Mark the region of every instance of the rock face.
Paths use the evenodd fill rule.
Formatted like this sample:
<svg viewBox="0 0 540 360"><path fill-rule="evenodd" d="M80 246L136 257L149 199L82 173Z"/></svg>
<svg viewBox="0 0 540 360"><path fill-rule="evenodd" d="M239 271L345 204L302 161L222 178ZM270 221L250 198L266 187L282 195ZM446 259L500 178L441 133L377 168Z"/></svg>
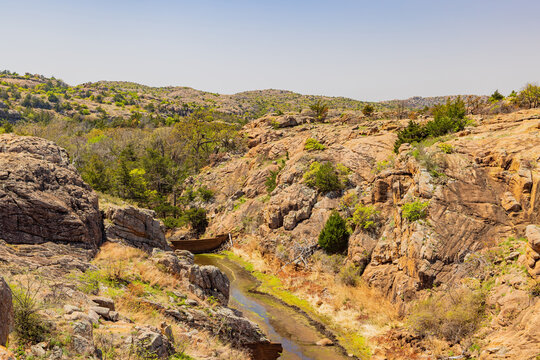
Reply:
<svg viewBox="0 0 540 360"><path fill-rule="evenodd" d="M211 296L217 299L222 305L227 305L229 298L230 283L229 280L224 273L216 267L211 265L207 265L203 266L193 265L190 270L189 279L191 284L190 288L195 294L201 298L206 298Z"/></svg>
<svg viewBox="0 0 540 360"><path fill-rule="evenodd" d="M528 241L526 251L526 263L527 269L530 275L534 278L539 279L540 277L540 226L534 225L527 225L526 232L526 236Z"/></svg>
<svg viewBox="0 0 540 360"><path fill-rule="evenodd" d="M146 209L142 209L131 206L121 207L112 206L106 212L106 218L108 222L105 226L106 235L109 240L125 242L129 245L146 250L150 251L154 248L164 249L168 250L169 247L165 238L165 229L163 223L156 219L156 215L154 211Z"/></svg>
<svg viewBox="0 0 540 360"><path fill-rule="evenodd" d="M9 287L2 277L0 277L0 346L5 346L7 342L9 332L10 332L13 321L13 313L12 296L11 291Z"/></svg>
<svg viewBox="0 0 540 360"><path fill-rule="evenodd" d="M141 352L153 354L159 359L167 359L174 353L174 349L168 338L163 334L157 328L149 326L145 326L136 328L137 332L135 339L135 343Z"/></svg>
<svg viewBox="0 0 540 360"><path fill-rule="evenodd" d="M81 243L89 247L96 248L102 241L102 221L98 206L97 196L83 180L69 161L68 152L49 141L34 137L25 137L5 134L0 136L0 215L0 238L10 243L18 243L35 244L50 241L56 242Z"/></svg>

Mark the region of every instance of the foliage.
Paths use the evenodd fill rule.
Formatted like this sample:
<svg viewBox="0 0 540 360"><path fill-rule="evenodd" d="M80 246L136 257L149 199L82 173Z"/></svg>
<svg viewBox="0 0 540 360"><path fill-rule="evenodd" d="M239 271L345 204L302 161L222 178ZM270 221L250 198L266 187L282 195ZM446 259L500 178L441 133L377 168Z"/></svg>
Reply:
<svg viewBox="0 0 540 360"><path fill-rule="evenodd" d="M466 124L466 118L465 120L466 110L465 103L458 97L455 101L449 100L445 104L434 106L432 110L435 119L428 121L425 125L421 125L412 120L410 120L406 128L398 132L398 138L394 145L394 151L397 153L401 144L408 143L412 144L417 143L430 136L437 137L458 131L463 130Z"/></svg>
<svg viewBox="0 0 540 360"><path fill-rule="evenodd" d="M310 165L310 166L308 171L304 174L303 178L307 185L311 187L315 188L322 192L326 192L340 190L343 186L338 174L336 170L332 164L328 162L322 164L316 161Z"/></svg>
<svg viewBox="0 0 540 360"><path fill-rule="evenodd" d="M304 150L309 151L324 150L326 147L313 138L308 138L305 143L304 148Z"/></svg>
<svg viewBox="0 0 540 360"><path fill-rule="evenodd" d="M517 97L517 102L522 106L530 108L537 108L540 104L540 86L533 84L529 83L524 87L522 91L520 91Z"/></svg>
<svg viewBox="0 0 540 360"><path fill-rule="evenodd" d="M422 336L434 336L445 339L453 343L456 343L473 333L481 324L484 317L484 308L485 294L479 290L473 290L466 288L452 289L443 294L433 295L426 299L418 302L412 311L409 317L409 327L416 333Z"/></svg>
<svg viewBox="0 0 540 360"><path fill-rule="evenodd" d="M421 200L415 200L415 201L403 204L402 209L402 216L412 222L417 220L424 219L427 215L427 209L429 205L429 201L422 202Z"/></svg>
<svg viewBox="0 0 540 360"><path fill-rule="evenodd" d="M388 168L390 168L394 166L394 160L393 156L392 156L387 159L388 160L379 161L375 164L375 168L371 171L377 174Z"/></svg>
<svg viewBox="0 0 540 360"><path fill-rule="evenodd" d="M265 182L266 189L268 193L271 193L277 186L277 176L279 173L279 171L275 170L274 171L270 171L270 173L266 179Z"/></svg>
<svg viewBox="0 0 540 360"><path fill-rule="evenodd" d="M371 116L374 112L375 109L373 105L369 104L367 104L363 107L362 112L366 117L367 117Z"/></svg>
<svg viewBox="0 0 540 360"><path fill-rule="evenodd" d="M377 211L373 205L364 205L360 203L356 205L355 210L352 217L352 222L355 226L365 230L370 230L376 227L376 223L378 218L379 211Z"/></svg>
<svg viewBox="0 0 540 360"><path fill-rule="evenodd" d="M346 222L338 212L334 211L330 216L320 234L318 239L318 243L323 249L329 253L342 253L347 249L348 245L349 234Z"/></svg>
<svg viewBox="0 0 540 360"><path fill-rule="evenodd" d="M352 264L348 264L342 267L339 273L339 278L342 283L348 286L357 286L359 282L360 277L363 271L363 268Z"/></svg>
<svg viewBox="0 0 540 360"><path fill-rule="evenodd" d="M439 143L438 146L441 151L446 154L450 154L454 152L454 148L452 145L445 143Z"/></svg>
<svg viewBox="0 0 540 360"><path fill-rule="evenodd" d="M205 232L208 225L208 221L207 217L206 210L202 208L192 208L186 212L187 219L192 228L197 235L201 235Z"/></svg>
<svg viewBox="0 0 540 360"><path fill-rule="evenodd" d="M315 116L318 121L324 121L327 116L329 109L329 108L328 104L324 102L320 99L317 100L317 101L310 105L310 109L315 113Z"/></svg>
<svg viewBox="0 0 540 360"><path fill-rule="evenodd" d="M50 332L50 328L48 324L44 322L43 317L39 315L40 305L37 299L38 294L40 290L40 284L27 275L25 284L20 283L11 287L13 298L14 331L16 336L21 342L30 343L38 343L45 340Z"/></svg>
<svg viewBox="0 0 540 360"><path fill-rule="evenodd" d="M203 201L208 202L214 198L214 192L210 189L205 186L201 186L197 191L197 194Z"/></svg>
<svg viewBox="0 0 540 360"><path fill-rule="evenodd" d="M489 97L489 101L492 102L496 102L500 101L504 99L504 96L497 90Z"/></svg>

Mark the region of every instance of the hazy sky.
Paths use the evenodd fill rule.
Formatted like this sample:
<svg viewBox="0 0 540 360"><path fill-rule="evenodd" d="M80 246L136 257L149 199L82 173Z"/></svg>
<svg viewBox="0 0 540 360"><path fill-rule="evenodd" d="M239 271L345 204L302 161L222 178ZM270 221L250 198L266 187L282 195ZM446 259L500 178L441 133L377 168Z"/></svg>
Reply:
<svg viewBox="0 0 540 360"><path fill-rule="evenodd" d="M102 80L126 80L154 86L181 85L214 92L227 93L266 88L286 89L308 94L343 96L364 100L372 100L456 94L488 94L498 89L504 93L520 88L527 82L540 82L540 0L383 0L329 1L305 0L271 1L241 0L148 1L0 0L0 69L56 76L71 84Z"/></svg>

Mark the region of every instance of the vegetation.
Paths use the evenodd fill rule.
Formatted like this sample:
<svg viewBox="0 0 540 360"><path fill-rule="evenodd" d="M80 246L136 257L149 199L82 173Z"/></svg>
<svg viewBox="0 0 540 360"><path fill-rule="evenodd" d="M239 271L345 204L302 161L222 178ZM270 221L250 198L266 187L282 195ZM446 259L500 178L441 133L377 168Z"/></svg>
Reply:
<svg viewBox="0 0 540 360"><path fill-rule="evenodd" d="M337 171L332 164L328 162L322 163L315 161L310 166L308 171L304 174L303 178L306 184L311 187L315 188L322 192L327 192L340 190L344 187Z"/></svg>
<svg viewBox="0 0 540 360"><path fill-rule="evenodd" d="M324 150L326 147L317 141L317 140L312 138L308 138L305 143L304 148L304 150L309 151Z"/></svg>
<svg viewBox="0 0 540 360"><path fill-rule="evenodd" d="M43 317L39 314L40 306L37 297L41 287L39 282L32 279L30 275L26 275L26 282L11 286L13 298L14 318L14 332L18 340L24 343L34 344L45 340L48 336L50 332L50 328L48 324L44 322Z"/></svg>
<svg viewBox="0 0 540 360"><path fill-rule="evenodd" d="M370 104L367 104L363 107L362 112L366 117L367 117L371 116L374 112L375 110L374 106Z"/></svg>
<svg viewBox="0 0 540 360"><path fill-rule="evenodd" d="M355 210L352 217L352 222L354 226L366 230L370 230L376 227L377 221L377 217L379 213L373 205L364 205L360 203L356 205Z"/></svg>
<svg viewBox="0 0 540 360"><path fill-rule="evenodd" d="M415 200L415 201L403 204L402 209L402 213L403 217L412 222L417 220L424 219L427 215L427 209L429 205L429 201L422 202L421 200Z"/></svg>
<svg viewBox="0 0 540 360"><path fill-rule="evenodd" d="M408 126L404 129L398 132L398 138L394 145L394 151L397 153L401 144L408 143L412 144L417 143L429 137L437 137L458 131L463 130L466 124L466 118L465 120L466 110L465 103L458 97L455 101L449 100L443 105L436 105L432 110L434 116L433 120L429 121L424 125L419 124L413 120L410 120Z"/></svg>
<svg viewBox="0 0 540 360"><path fill-rule="evenodd" d="M419 301L409 316L409 326L413 331L422 336L434 336L445 339L453 343L457 343L461 340L475 331L481 324L484 317L484 308L485 294L480 290L473 290L466 288L453 289L442 294L431 296L425 300Z"/></svg>
<svg viewBox="0 0 540 360"><path fill-rule="evenodd" d="M330 216L319 236L318 243L323 249L329 253L342 253L347 249L348 245L349 233L346 222L338 212L334 211Z"/></svg>
<svg viewBox="0 0 540 360"><path fill-rule="evenodd" d="M445 143L439 143L438 146L441 151L446 154L450 154L454 152L454 148L452 145Z"/></svg>
<svg viewBox="0 0 540 360"><path fill-rule="evenodd" d="M310 105L310 109L315 113L315 116L318 121L323 121L326 119L329 109L329 105L320 99L319 98L316 102Z"/></svg>
<svg viewBox="0 0 540 360"><path fill-rule="evenodd" d="M489 101L492 102L496 102L500 101L504 99L504 96L497 90L489 97Z"/></svg>

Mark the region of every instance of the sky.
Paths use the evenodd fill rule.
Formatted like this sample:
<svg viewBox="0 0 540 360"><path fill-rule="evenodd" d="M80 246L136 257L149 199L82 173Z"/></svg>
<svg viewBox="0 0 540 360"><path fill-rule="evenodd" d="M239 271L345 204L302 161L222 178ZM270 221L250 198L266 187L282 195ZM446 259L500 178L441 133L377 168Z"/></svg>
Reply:
<svg viewBox="0 0 540 360"><path fill-rule="evenodd" d="M227 94L256 89L284 89L306 94L340 96L369 101L458 94L490 94L497 89L505 94L523 87L526 82L540 82L540 0L370 0L287 0L198 0L194 1L138 0L79 1L75 0L0 0L0 69L58 77L72 85L98 80L124 80L154 86L187 86L202 90Z"/></svg>

